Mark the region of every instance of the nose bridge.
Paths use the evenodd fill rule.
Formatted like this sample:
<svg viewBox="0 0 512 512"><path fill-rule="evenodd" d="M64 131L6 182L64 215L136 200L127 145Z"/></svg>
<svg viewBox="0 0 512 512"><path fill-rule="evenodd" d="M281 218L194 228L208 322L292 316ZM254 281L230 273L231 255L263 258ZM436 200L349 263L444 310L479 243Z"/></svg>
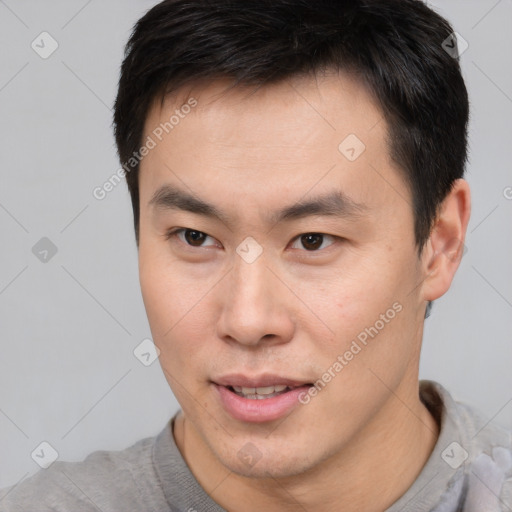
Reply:
<svg viewBox="0 0 512 512"><path fill-rule="evenodd" d="M230 282L230 289L229 294L230 304L239 317L249 316L249 313L256 314L256 313L263 314L271 309L273 297L270 292L269 281L274 277L271 272L267 269L267 263L264 257L260 256L253 261L249 261L237 255L235 261L232 271Z"/></svg>
<svg viewBox="0 0 512 512"><path fill-rule="evenodd" d="M264 337L282 340L290 335L291 321L287 314L284 303L279 298L279 288L276 277L267 267L268 262L262 253L255 258L246 258L242 251L242 255L236 254L233 267L230 273L225 298L224 296L221 318L219 324L219 336L231 338L242 344L251 345L257 344Z"/></svg>

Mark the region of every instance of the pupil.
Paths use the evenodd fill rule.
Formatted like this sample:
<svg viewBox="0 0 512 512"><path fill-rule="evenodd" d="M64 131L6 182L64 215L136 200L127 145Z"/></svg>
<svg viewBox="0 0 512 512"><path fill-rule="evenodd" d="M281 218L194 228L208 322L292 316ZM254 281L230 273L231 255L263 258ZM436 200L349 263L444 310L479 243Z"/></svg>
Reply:
<svg viewBox="0 0 512 512"><path fill-rule="evenodd" d="M198 242L200 243L196 244L200 246L202 241L203 241L204 235L204 234L198 231L192 230L187 230L185 234L185 238L189 244L194 245Z"/></svg>
<svg viewBox="0 0 512 512"><path fill-rule="evenodd" d="M303 235L302 240L302 242L304 246L307 250L312 250L316 249L321 246L322 242L322 235L318 234L306 234L308 235Z"/></svg>

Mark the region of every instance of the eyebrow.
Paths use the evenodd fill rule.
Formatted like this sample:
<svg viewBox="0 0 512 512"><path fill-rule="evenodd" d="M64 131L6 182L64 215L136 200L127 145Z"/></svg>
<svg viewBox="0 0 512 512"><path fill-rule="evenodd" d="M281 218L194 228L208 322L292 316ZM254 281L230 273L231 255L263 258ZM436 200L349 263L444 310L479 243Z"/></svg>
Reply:
<svg viewBox="0 0 512 512"><path fill-rule="evenodd" d="M317 196L307 200L301 200L296 203L271 213L267 218L268 224L274 224L279 222L296 220L311 216L332 216L352 220L356 220L365 214L369 209L365 204L356 202L341 191L336 190ZM183 190L171 185L164 185L156 190L148 204L157 210L181 210L216 219L229 226L229 218L215 206L190 194Z"/></svg>

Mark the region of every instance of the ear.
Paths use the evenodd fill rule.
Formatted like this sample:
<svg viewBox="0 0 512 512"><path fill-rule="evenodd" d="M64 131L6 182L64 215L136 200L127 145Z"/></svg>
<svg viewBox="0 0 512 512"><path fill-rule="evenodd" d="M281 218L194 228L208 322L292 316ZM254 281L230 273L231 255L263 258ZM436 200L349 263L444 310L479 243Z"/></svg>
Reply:
<svg viewBox="0 0 512 512"><path fill-rule="evenodd" d="M424 248L421 256L423 271L425 278L422 284L422 298L426 301L432 301L444 295L449 288L464 252L464 242L470 215L470 191L468 183L463 179L457 179L454 183L452 189L443 202L427 243Z"/></svg>

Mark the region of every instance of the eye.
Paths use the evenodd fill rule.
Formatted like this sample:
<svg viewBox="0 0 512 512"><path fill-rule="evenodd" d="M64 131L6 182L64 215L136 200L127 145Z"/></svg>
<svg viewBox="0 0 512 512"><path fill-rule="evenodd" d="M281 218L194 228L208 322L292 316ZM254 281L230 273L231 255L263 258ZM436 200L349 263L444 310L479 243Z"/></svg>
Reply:
<svg viewBox="0 0 512 512"><path fill-rule="evenodd" d="M165 236L166 240L176 237L182 242L187 245L193 247L208 247L204 243L208 238L216 240L205 233L200 231L188 228L179 228L167 232ZM214 243L213 245L218 245Z"/></svg>
<svg viewBox="0 0 512 512"><path fill-rule="evenodd" d="M218 242L212 237L203 232L188 228L177 228L166 233L165 237L167 241L173 238L177 238L187 246L199 248L204 247L219 246ZM304 233L306 234L299 235L292 244L292 248L301 249L301 247L295 247L298 242L309 252L316 252L329 246L332 245L337 237L321 233ZM214 242L206 246L205 242L209 238ZM333 242L326 244L326 238L331 239Z"/></svg>
<svg viewBox="0 0 512 512"><path fill-rule="evenodd" d="M296 238L295 244L298 242L302 244L304 248L308 251L317 251L321 249L325 248L324 243L326 237L333 240L337 237L320 233L305 233ZM298 247L294 247L292 244L292 248L300 248ZM332 243L327 246L332 245L333 241Z"/></svg>

